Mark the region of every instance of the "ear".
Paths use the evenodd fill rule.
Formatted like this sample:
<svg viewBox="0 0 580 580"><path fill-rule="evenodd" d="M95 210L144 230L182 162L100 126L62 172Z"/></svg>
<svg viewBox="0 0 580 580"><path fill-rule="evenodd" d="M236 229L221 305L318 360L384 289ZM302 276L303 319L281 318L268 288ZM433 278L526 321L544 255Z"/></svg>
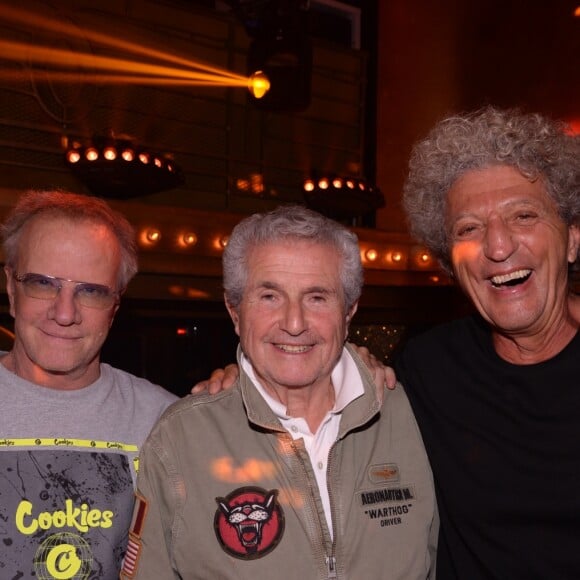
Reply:
<svg viewBox="0 0 580 580"><path fill-rule="evenodd" d="M356 301L349 309L346 314L345 320L346 318L345 339L346 339L348 335L348 330L350 323L358 308L358 301Z"/></svg>
<svg viewBox="0 0 580 580"><path fill-rule="evenodd" d="M569 227L568 255L568 263L574 263L578 258L580 247L580 225L574 224Z"/></svg>
<svg viewBox="0 0 580 580"><path fill-rule="evenodd" d="M233 322L235 331L238 336L240 336L239 319L239 315L237 311L231 304L224 295L224 299L225 305L228 311Z"/></svg>
<svg viewBox="0 0 580 580"><path fill-rule="evenodd" d="M116 314L120 306L120 299L115 305L113 310L111 314L111 320L110 318L109 328L111 328L113 324L115 317Z"/></svg>
<svg viewBox="0 0 580 580"><path fill-rule="evenodd" d="M10 306L9 310L10 314L14 319L15 316L15 304L14 306L15 298L15 281L13 275L12 269L5 265L4 270L6 277L6 288L9 300L9 304Z"/></svg>

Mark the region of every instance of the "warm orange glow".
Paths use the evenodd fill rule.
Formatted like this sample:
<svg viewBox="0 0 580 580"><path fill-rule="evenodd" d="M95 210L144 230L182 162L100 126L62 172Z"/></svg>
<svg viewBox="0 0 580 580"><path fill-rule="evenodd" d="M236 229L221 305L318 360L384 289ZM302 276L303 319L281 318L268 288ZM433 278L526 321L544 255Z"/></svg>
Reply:
<svg viewBox="0 0 580 580"><path fill-rule="evenodd" d="M80 160L81 156L78 150L70 150L67 154L67 158L68 162L72 164L76 163Z"/></svg>
<svg viewBox="0 0 580 580"><path fill-rule="evenodd" d="M106 147L103 152L103 155L107 160L111 161L115 160L117 156L117 150L113 147Z"/></svg>
<svg viewBox="0 0 580 580"><path fill-rule="evenodd" d="M308 192L309 192L313 191L315 186L313 181L310 179L309 179L304 182L303 189Z"/></svg>
<svg viewBox="0 0 580 580"><path fill-rule="evenodd" d="M139 159L143 164L147 164L150 162L150 158L149 154L145 153L140 153L139 155Z"/></svg>
<svg viewBox="0 0 580 580"><path fill-rule="evenodd" d="M318 187L323 190L328 189L329 185L329 180L326 178L321 178L318 183Z"/></svg>
<svg viewBox="0 0 580 580"><path fill-rule="evenodd" d="M211 466L211 473L216 480L230 483L255 482L273 478L276 472L276 469L273 463L257 459L250 458L240 465L235 465L232 457L224 457L214 460Z"/></svg>
<svg viewBox="0 0 580 580"><path fill-rule="evenodd" d="M403 258L403 254L402 253L398 251L395 251L390 254L392 262L397 263L401 262Z"/></svg>
<svg viewBox="0 0 580 580"><path fill-rule="evenodd" d="M187 232L189 233L184 233L180 238L180 245L184 247L191 247L196 245L198 240L198 238L196 234L192 232Z"/></svg>
<svg viewBox="0 0 580 580"><path fill-rule="evenodd" d="M250 174L250 181L251 191L255 194L260 194L264 192L265 187L263 181L263 177L261 173Z"/></svg>
<svg viewBox="0 0 580 580"><path fill-rule="evenodd" d="M250 186L249 179L239 178L236 181L236 188L240 191L249 191Z"/></svg>
<svg viewBox="0 0 580 580"><path fill-rule="evenodd" d="M374 249L370 249L366 251L365 256L367 260L371 262L375 261L378 257L378 252Z"/></svg>
<svg viewBox="0 0 580 580"><path fill-rule="evenodd" d="M229 241L229 236L222 236L219 240L219 244L221 248L225 248L227 245Z"/></svg>
<svg viewBox="0 0 580 580"><path fill-rule="evenodd" d="M161 233L159 230L155 229L148 229L146 233L146 238L149 242L153 243L157 243L161 238Z"/></svg>
<svg viewBox="0 0 580 580"><path fill-rule="evenodd" d="M110 48L120 49L143 58L148 58L167 63L166 65L121 58L104 57L88 53L65 50L40 45L32 46L28 43L0 40L0 53L4 59L19 62L41 63L44 68L48 65L58 66L58 70L44 71L51 82L62 82L79 81L79 67L83 69L84 81L103 83L133 83L155 85L159 84L168 85L236 86L243 87L254 86L257 82L244 76L200 62L183 58L145 46L98 32L79 28L63 20L50 19L37 14L23 11L11 6L2 5L2 19L22 23L29 27L53 32L64 38L68 37L86 39ZM0 78L6 79L21 78L28 75L28 70L9 70L5 68L0 71ZM265 80L260 80L259 85L265 88Z"/></svg>
<svg viewBox="0 0 580 580"><path fill-rule="evenodd" d="M425 266L429 265L432 261L432 258L430 254L426 252L422 252L418 254L416 258L417 262L420 266Z"/></svg>
<svg viewBox="0 0 580 580"><path fill-rule="evenodd" d="M248 82L248 89L253 96L257 99L261 99L270 89L270 82L267 76L261 71L257 71L249 77Z"/></svg>
<svg viewBox="0 0 580 580"><path fill-rule="evenodd" d="M580 5L576 7L574 11L574 16L580 18Z"/></svg>
<svg viewBox="0 0 580 580"><path fill-rule="evenodd" d="M133 150L131 149L125 149L122 153L121 158L122 156L122 159L128 162L130 162L134 160L135 154Z"/></svg>
<svg viewBox="0 0 580 580"><path fill-rule="evenodd" d="M88 161L94 161L98 159L99 155L98 151L94 148L90 148L85 151L85 156Z"/></svg>
<svg viewBox="0 0 580 580"><path fill-rule="evenodd" d="M337 189L341 189L343 187L343 183L342 179L338 178L334 178L332 182L333 187Z"/></svg>

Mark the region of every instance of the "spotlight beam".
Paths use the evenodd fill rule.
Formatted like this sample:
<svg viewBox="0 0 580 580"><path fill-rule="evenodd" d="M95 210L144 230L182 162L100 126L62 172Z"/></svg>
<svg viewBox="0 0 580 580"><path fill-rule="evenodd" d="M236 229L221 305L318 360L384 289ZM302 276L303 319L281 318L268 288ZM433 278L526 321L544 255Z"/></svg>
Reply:
<svg viewBox="0 0 580 580"><path fill-rule="evenodd" d="M223 69L216 68L200 62L185 59L145 46L123 40L98 32L85 29L81 30L76 26L63 20L55 20L35 14L29 13L10 6L2 5L2 18L22 23L28 26L33 25L39 28L62 35L63 33L76 38L93 40L109 47L122 49L138 55L156 58L162 61L200 70L222 77L227 77L235 80L239 80L244 77Z"/></svg>
<svg viewBox="0 0 580 580"><path fill-rule="evenodd" d="M4 40L0 40L0 53L6 59L20 60L25 58L30 62L55 65L61 67L77 69L77 79L78 77L78 69L83 67L114 72L130 72L134 77L136 72L142 75L142 82L146 82L148 76L157 77L164 77L168 79L184 79L213 84L232 85L234 80L237 86L247 86L249 80L241 75L235 78L191 70L187 70L110 57L106 57L85 53L39 46L32 46L22 43Z"/></svg>
<svg viewBox="0 0 580 580"><path fill-rule="evenodd" d="M262 97L269 88L269 84L265 84L267 80L243 76L198 62L181 58L149 47L118 39L95 31L81 30L72 24L29 13L10 6L2 5L2 18L52 32L61 36L67 33L70 37L93 40L110 48L120 49L144 57L153 58L169 64L165 65L148 63L137 60L100 56L85 52L65 50L38 44L34 45L14 41L0 40L0 54L2 59L19 63L26 61L43 65L50 65L62 69L74 69L73 71L55 70L44 70L47 79L54 82L65 82L78 81L81 69L85 80L100 83L127 83L145 85L217 86L246 87L257 97L258 92ZM28 78L27 72L4 69L0 69L0 79L8 80ZM94 70L103 71L110 74L94 72Z"/></svg>

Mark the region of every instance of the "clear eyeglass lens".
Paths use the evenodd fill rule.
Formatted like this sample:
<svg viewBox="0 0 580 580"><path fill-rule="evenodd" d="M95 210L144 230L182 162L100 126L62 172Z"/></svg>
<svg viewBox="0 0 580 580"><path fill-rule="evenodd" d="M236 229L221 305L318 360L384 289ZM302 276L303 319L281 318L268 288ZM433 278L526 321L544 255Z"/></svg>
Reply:
<svg viewBox="0 0 580 580"><path fill-rule="evenodd" d="M16 278L22 285L25 293L28 297L47 300L52 300L56 298L64 282L74 283L75 289L74 294L79 304L91 308L106 309L114 304L116 297L116 293L106 286L97 284L78 282L73 282L38 274L27 274Z"/></svg>

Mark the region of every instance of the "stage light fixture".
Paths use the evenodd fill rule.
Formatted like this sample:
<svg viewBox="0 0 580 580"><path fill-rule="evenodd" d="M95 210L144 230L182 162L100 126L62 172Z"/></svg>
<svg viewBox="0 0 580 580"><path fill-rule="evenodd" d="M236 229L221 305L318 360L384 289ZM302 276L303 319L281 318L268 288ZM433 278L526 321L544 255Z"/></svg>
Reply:
<svg viewBox="0 0 580 580"><path fill-rule="evenodd" d="M336 219L357 218L368 214L385 205L384 197L380 190L362 178L346 177L334 175L327 176L311 176L305 179L302 185L304 198L309 207L323 214Z"/></svg>
<svg viewBox="0 0 580 580"><path fill-rule="evenodd" d="M84 183L92 194L100 197L125 199L175 188L184 183L184 176L178 165L169 156L140 147L131 141L108 136L95 136L86 144L82 144L80 140L67 138L63 141L69 144L65 152L65 161L77 178Z"/></svg>

